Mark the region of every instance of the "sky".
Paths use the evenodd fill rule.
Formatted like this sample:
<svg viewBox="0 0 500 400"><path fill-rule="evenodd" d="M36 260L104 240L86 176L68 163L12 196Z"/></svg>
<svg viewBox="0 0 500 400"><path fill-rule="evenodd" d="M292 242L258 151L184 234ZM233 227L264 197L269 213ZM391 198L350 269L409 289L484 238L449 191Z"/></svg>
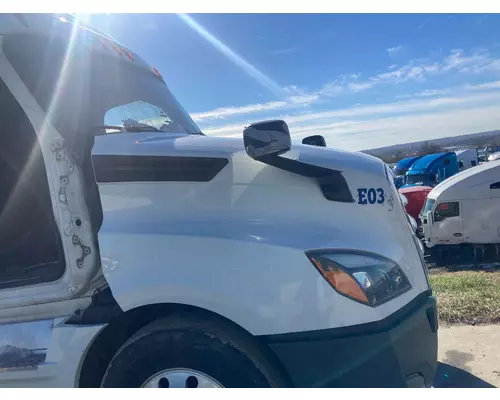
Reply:
<svg viewBox="0 0 500 400"><path fill-rule="evenodd" d="M90 24L108 33L125 46L136 52L161 72L168 86L206 135L241 136L243 127L249 123L270 119L284 119L288 124L294 141L315 133L324 135L328 146L346 150L360 150L413 141L500 129L500 15L485 14L169 14L95 14L90 17Z"/></svg>

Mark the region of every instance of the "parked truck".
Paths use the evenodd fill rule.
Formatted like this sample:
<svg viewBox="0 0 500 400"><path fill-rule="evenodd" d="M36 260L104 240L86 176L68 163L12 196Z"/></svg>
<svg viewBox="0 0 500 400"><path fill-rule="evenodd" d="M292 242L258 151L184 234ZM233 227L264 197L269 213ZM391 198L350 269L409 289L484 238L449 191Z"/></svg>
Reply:
<svg viewBox="0 0 500 400"><path fill-rule="evenodd" d="M457 156L455 152L445 152L426 155L417 160L409 169L406 174L405 183L402 187L417 186L427 186L434 187L439 183L459 172L459 165L457 160Z"/></svg>
<svg viewBox="0 0 500 400"><path fill-rule="evenodd" d="M2 188L0 234L0 386L47 387L319 387L346 386L431 387L437 364L437 313L422 252L386 165L375 157L304 144L293 145L286 122L278 120L250 124L239 138L207 137L178 103L159 72L126 47L70 19L37 14L21 15L1 14L0 19L0 179Z"/></svg>
<svg viewBox="0 0 500 400"><path fill-rule="evenodd" d="M500 159L486 163L474 168L463 171L438 185L428 194L426 203L421 213L425 242L431 261L441 264L455 264L500 261Z"/></svg>
<svg viewBox="0 0 500 400"><path fill-rule="evenodd" d="M459 172L475 166L479 165L478 153L477 149L463 149L455 151L459 167Z"/></svg>
<svg viewBox="0 0 500 400"><path fill-rule="evenodd" d="M411 156L413 157L408 157L401 160L395 165L394 170L394 181L395 185L398 189L405 184L406 174L410 167L421 157L417 156Z"/></svg>

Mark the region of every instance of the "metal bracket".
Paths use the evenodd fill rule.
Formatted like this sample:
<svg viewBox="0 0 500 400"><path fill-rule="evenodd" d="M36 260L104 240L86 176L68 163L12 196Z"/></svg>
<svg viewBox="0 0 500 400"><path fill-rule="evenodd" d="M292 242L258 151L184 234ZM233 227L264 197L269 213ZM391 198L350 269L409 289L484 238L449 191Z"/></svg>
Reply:
<svg viewBox="0 0 500 400"><path fill-rule="evenodd" d="M60 176L60 183L61 185L59 189L59 201L62 203L67 205L66 186L68 184L69 180L67 175L62 175L64 176Z"/></svg>
<svg viewBox="0 0 500 400"><path fill-rule="evenodd" d="M81 257L76 260L78 268L83 268L84 264L84 260L87 256L91 254L91 248L81 243L80 239L77 235L73 235L72 237L72 241L75 246L80 246L82 253Z"/></svg>

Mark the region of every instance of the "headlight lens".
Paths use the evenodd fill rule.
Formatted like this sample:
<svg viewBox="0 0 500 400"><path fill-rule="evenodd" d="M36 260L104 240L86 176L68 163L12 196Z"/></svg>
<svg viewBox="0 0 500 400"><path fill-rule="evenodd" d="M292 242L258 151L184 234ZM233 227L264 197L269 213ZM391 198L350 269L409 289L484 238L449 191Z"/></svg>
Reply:
<svg viewBox="0 0 500 400"><path fill-rule="evenodd" d="M332 287L341 295L370 306L375 307L396 297L411 289L411 285L401 268L393 261L381 256L371 253L352 251L312 251L305 254Z"/></svg>

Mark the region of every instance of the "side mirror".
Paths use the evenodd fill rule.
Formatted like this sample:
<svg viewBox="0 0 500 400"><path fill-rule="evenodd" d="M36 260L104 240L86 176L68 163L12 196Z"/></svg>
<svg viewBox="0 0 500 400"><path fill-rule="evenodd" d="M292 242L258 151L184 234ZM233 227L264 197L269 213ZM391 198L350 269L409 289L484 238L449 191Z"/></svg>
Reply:
<svg viewBox="0 0 500 400"><path fill-rule="evenodd" d="M322 147L326 147L326 141L324 137L320 135L313 135L315 136L310 136L305 138L302 140L302 144L317 146Z"/></svg>
<svg viewBox="0 0 500 400"><path fill-rule="evenodd" d="M427 219L429 225L433 225L433 218L432 211L428 211L426 215Z"/></svg>
<svg viewBox="0 0 500 400"><path fill-rule="evenodd" d="M265 121L252 124L246 127L243 132L244 146L247 153L250 157L257 160L266 156L276 156L288 152L291 147L291 139L288 127L285 121L281 120L272 120L270 121Z"/></svg>

